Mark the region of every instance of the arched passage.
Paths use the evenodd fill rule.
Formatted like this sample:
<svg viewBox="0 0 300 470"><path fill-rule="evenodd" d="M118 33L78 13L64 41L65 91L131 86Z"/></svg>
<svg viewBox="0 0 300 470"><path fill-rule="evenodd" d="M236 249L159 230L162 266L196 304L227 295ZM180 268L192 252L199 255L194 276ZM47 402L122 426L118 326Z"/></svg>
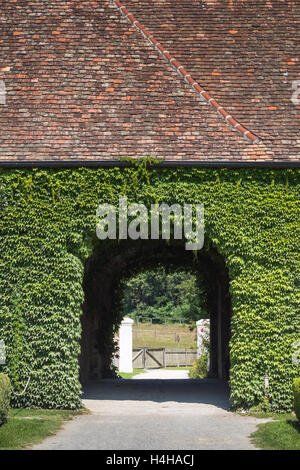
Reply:
<svg viewBox="0 0 300 470"><path fill-rule="evenodd" d="M175 240L167 242L160 240L126 240L117 242L113 241L97 242L92 255L86 262L83 286L85 293L85 301L83 305L81 350L80 363L80 375L82 384L94 379L112 376L111 359L114 349L113 339L121 321L120 303L122 295L120 288L121 280L144 269L152 268L162 264L174 268L189 269L201 275L206 289L211 326L211 339L209 376L224 379L228 378L230 365L229 352L231 305L228 274L223 257L212 247L201 250L195 254L191 251L186 251L183 243Z"/></svg>

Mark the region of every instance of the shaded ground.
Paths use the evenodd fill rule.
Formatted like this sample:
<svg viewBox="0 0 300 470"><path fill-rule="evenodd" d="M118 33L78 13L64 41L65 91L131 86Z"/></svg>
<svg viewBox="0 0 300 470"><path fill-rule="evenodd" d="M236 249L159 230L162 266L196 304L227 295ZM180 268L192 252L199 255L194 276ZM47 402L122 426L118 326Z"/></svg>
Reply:
<svg viewBox="0 0 300 470"><path fill-rule="evenodd" d="M255 449L248 436L256 430L257 424L265 421L257 418L237 415L227 410L229 406L229 391L227 385L214 379L195 380L180 378L169 379L149 378L157 372L159 376L165 375L177 377L179 371L150 371L131 380L103 380L89 386L84 395L84 405L91 410L91 414L74 418L71 422L67 422L62 430L55 436L34 447L34 449L64 449L147 450L222 449ZM141 380L144 376L149 380Z"/></svg>

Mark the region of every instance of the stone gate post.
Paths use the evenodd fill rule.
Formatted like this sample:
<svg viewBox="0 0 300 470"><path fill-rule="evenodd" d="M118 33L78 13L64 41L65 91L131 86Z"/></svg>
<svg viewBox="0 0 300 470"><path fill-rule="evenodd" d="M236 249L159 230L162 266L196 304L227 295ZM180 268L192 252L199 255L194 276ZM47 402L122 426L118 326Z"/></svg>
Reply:
<svg viewBox="0 0 300 470"><path fill-rule="evenodd" d="M132 329L134 321L129 318L124 318L121 324L119 332L119 371L121 372L132 373L133 369L132 364Z"/></svg>

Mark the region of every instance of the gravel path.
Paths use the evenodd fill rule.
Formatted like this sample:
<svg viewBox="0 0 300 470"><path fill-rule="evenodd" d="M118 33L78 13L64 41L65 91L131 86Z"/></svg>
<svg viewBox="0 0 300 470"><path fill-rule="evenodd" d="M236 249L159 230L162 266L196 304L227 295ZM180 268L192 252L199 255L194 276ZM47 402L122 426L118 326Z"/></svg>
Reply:
<svg viewBox="0 0 300 470"><path fill-rule="evenodd" d="M33 449L74 449L135 450L238 449L255 449L249 438L250 434L255 431L258 423L266 421L252 417L240 416L228 411L229 403L229 388L222 382L212 379L197 380L185 379L186 371L158 370L141 374L130 380L103 380L89 386L84 395L84 404L92 414L75 417L72 421L66 422L62 430L42 443L33 447Z"/></svg>

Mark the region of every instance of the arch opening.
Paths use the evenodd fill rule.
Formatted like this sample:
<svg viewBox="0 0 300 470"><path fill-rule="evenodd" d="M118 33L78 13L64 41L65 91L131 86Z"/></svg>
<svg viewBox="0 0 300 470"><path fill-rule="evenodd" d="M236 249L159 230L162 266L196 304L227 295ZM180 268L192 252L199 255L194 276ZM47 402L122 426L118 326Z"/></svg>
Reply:
<svg viewBox="0 0 300 470"><path fill-rule="evenodd" d="M229 340L230 342L231 300L229 289L229 278L224 258L211 246L207 244L200 252L186 251L182 242L178 240L165 241L161 240L127 240L117 241L107 240L103 242L96 241L93 252L86 262L83 284L85 295L81 320L82 328L80 364L80 380L83 385L91 381L103 378L116 377L112 364L112 358L116 348L114 338L122 320L122 281L144 270L153 269L162 265L170 269L190 270L201 278L206 291L207 299L207 305L210 321L210 355L208 377L225 380L229 379L230 359Z"/></svg>

